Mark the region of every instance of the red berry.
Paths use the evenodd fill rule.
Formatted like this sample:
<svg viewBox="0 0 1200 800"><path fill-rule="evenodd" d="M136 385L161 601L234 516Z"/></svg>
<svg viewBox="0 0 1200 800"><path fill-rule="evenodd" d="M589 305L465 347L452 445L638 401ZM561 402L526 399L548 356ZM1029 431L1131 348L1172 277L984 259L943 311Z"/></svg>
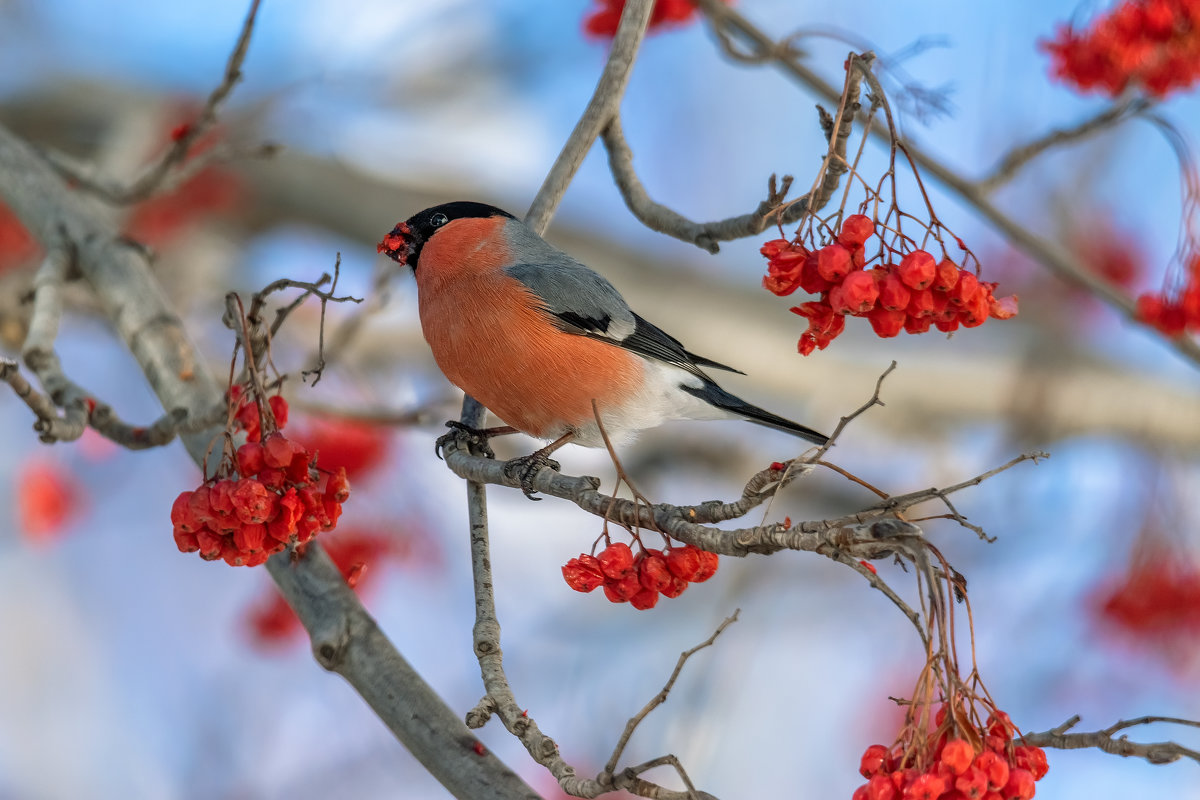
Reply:
<svg viewBox="0 0 1200 800"><path fill-rule="evenodd" d="M644 610L652 608L656 605L659 596L659 592L653 589L647 588L643 588L630 598L630 602L633 607L639 610Z"/></svg>
<svg viewBox="0 0 1200 800"><path fill-rule="evenodd" d="M1000 792L1004 800L1029 800L1035 795L1035 780L1033 774L1027 770L1018 768L1011 770L1008 782Z"/></svg>
<svg viewBox="0 0 1200 800"><path fill-rule="evenodd" d="M719 564L719 555L706 551L700 550L699 553L700 564L699 568L692 578L690 582L698 583L706 581L714 575L718 568Z"/></svg>
<svg viewBox="0 0 1200 800"><path fill-rule="evenodd" d="M960 270L960 276L958 282L949 294L949 299L951 304L959 307L966 305L975 295L979 286L979 282L976 276L971 272Z"/></svg>
<svg viewBox="0 0 1200 800"><path fill-rule="evenodd" d="M916 777L904 792L903 796L904 800L938 800L947 789L947 783L943 778L933 774L923 774Z"/></svg>
<svg viewBox="0 0 1200 800"><path fill-rule="evenodd" d="M948 766L955 775L961 775L968 769L974 757L974 749L970 743L961 739L955 739L947 742L941 752L940 761Z"/></svg>
<svg viewBox="0 0 1200 800"><path fill-rule="evenodd" d="M247 442L237 449L236 457L239 474L243 477L251 477L256 475L265 467L264 454L261 442Z"/></svg>
<svg viewBox="0 0 1200 800"><path fill-rule="evenodd" d="M614 581L619 580L634 574L632 551L627 544L620 542L614 542L604 549L597 557L602 571L607 578Z"/></svg>
<svg viewBox="0 0 1200 800"><path fill-rule="evenodd" d="M888 771L888 748L883 745L875 744L867 748L860 761L860 774L864 777L869 778L874 775Z"/></svg>
<svg viewBox="0 0 1200 800"><path fill-rule="evenodd" d="M871 219L861 214L856 214L848 217L844 220L838 236L838 242L849 249L860 248L874 232L875 226Z"/></svg>
<svg viewBox="0 0 1200 800"><path fill-rule="evenodd" d="M936 275L931 286L933 290L941 292L948 292L954 288L959 280L960 270L957 264L948 258L944 258L937 266L936 271Z"/></svg>
<svg viewBox="0 0 1200 800"><path fill-rule="evenodd" d="M1015 728L1012 723L1009 714L1003 711L998 711L988 716L986 725L988 734L996 736L1002 736L1007 738L1011 738L1015 732Z"/></svg>
<svg viewBox="0 0 1200 800"><path fill-rule="evenodd" d="M282 469L289 467L295 453L295 444L279 432L274 432L261 442L264 450L264 460L267 467Z"/></svg>
<svg viewBox="0 0 1200 800"><path fill-rule="evenodd" d="M1040 780L1048 771L1048 765L1045 752L1041 747L1023 745L1014 748L1014 760L1017 767L1031 772L1035 780Z"/></svg>
<svg viewBox="0 0 1200 800"><path fill-rule="evenodd" d="M981 800L988 789L988 777L979 767L970 767L959 776L955 782L955 788L964 794L968 800Z"/></svg>
<svg viewBox="0 0 1200 800"><path fill-rule="evenodd" d="M881 338L890 338L896 336L904 328L909 316L903 311L894 311L883 308L874 308L867 316L872 328L877 336Z"/></svg>
<svg viewBox="0 0 1200 800"><path fill-rule="evenodd" d="M989 750L980 754L975 758L974 766L985 774L987 778L988 790L995 791L1002 789L1006 784L1009 777L1010 768L1005 758L993 751Z"/></svg>
<svg viewBox="0 0 1200 800"><path fill-rule="evenodd" d="M199 548L198 540L195 531L185 530L179 527L175 527L173 533L175 542L179 550L184 553L196 552Z"/></svg>
<svg viewBox="0 0 1200 800"><path fill-rule="evenodd" d="M339 503L344 503L350 497L350 489L344 466L339 468L329 476L325 491L325 496L337 501Z"/></svg>
<svg viewBox="0 0 1200 800"><path fill-rule="evenodd" d="M643 589L635 571L631 571L626 575L619 579L607 579L604 585L606 589L611 588L613 592L624 600L630 600Z"/></svg>
<svg viewBox="0 0 1200 800"><path fill-rule="evenodd" d="M234 509L240 522L244 524L253 524L264 523L275 514L278 500L278 495L268 489L260 482L252 478L244 478L236 482L231 497Z"/></svg>
<svg viewBox="0 0 1200 800"><path fill-rule="evenodd" d="M664 550L667 566L672 575L689 583L700 570L700 550L690 545L680 547L669 547Z"/></svg>
<svg viewBox="0 0 1200 800"><path fill-rule="evenodd" d="M238 549L246 554L254 553L263 550L266 545L267 532L265 524L245 524L233 533L234 542Z"/></svg>
<svg viewBox="0 0 1200 800"><path fill-rule="evenodd" d="M671 588L673 577L669 570L666 559L661 551L647 551L640 557L638 567L639 580L643 587L652 590L656 593Z"/></svg>
<svg viewBox="0 0 1200 800"><path fill-rule="evenodd" d="M867 272L856 271L847 275L842 282L840 297L846 313L859 314L869 311L874 307L879 296L879 288L872 274ZM835 304L834 311L841 311Z"/></svg>
<svg viewBox="0 0 1200 800"><path fill-rule="evenodd" d="M584 557L596 561L593 557L580 555L580 557L571 559L562 568L562 574L567 584L573 589L580 592L590 592L604 584L604 576L600 570L598 562L594 565L583 562Z"/></svg>
<svg viewBox="0 0 1200 800"><path fill-rule="evenodd" d="M178 495L173 504L170 517L174 527L185 532L194 532L204 525L196 517L190 503L193 491L186 491Z"/></svg>
<svg viewBox="0 0 1200 800"><path fill-rule="evenodd" d="M933 258L928 252L921 250L915 250L904 256L897 268L897 274L906 286L912 289L920 290L929 287L933 282L937 274L937 266Z"/></svg>
<svg viewBox="0 0 1200 800"><path fill-rule="evenodd" d="M893 311L903 311L907 309L913 293L894 272L889 272L880 286L878 303L882 308Z"/></svg>
<svg viewBox="0 0 1200 800"><path fill-rule="evenodd" d="M661 594L665 597L672 599L682 594L687 588L689 584L686 580L676 577L672 574L672 581L670 587L661 590Z"/></svg>
<svg viewBox="0 0 1200 800"><path fill-rule="evenodd" d="M813 252L806 257L801 267L799 277L800 285L808 294L818 295L829 290L832 284L821 275L819 268L819 258L817 253Z"/></svg>
<svg viewBox="0 0 1200 800"><path fill-rule="evenodd" d="M899 800L900 796L900 792L895 787L890 777L882 774L878 774L871 777L867 784L868 788L867 795L869 800Z"/></svg>
<svg viewBox="0 0 1200 800"><path fill-rule="evenodd" d="M201 558L208 560L214 560L221 557L222 545L225 539L225 537L219 535L206 528L196 531L195 535Z"/></svg>
<svg viewBox="0 0 1200 800"><path fill-rule="evenodd" d="M832 283L840 282L852 269L852 256L848 249L839 244L831 244L816 251L817 261L817 269L821 277Z"/></svg>
<svg viewBox="0 0 1200 800"><path fill-rule="evenodd" d="M287 425L289 410L287 402L281 395L275 395L268 398L268 404L275 418L277 427L282 428Z"/></svg>

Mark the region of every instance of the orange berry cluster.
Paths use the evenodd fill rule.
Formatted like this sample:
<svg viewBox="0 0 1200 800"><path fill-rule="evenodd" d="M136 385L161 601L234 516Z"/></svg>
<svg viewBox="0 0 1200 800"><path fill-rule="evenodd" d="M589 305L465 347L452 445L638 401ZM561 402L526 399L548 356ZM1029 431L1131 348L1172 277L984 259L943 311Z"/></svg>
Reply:
<svg viewBox="0 0 1200 800"><path fill-rule="evenodd" d="M902 330L912 334L926 333L932 327L949 334L960 327L976 327L991 318L1007 319L1017 314L1017 297L995 298L994 291L998 284L979 281L975 273L961 268L947 257L938 262L930 253L919 249L900 254L899 261L867 269L866 242L876 231L873 220L857 213L844 219L835 241L812 251L799 242L777 239L765 243L760 251L768 260L768 273L763 280L764 287L778 296L788 296L799 287L820 298L790 309L809 320L809 327L799 340L798 349L803 356L825 348L844 330L846 316L866 317L879 338L895 337Z"/></svg>
<svg viewBox="0 0 1200 800"><path fill-rule="evenodd" d="M1040 42L1041 49L1050 54L1052 72L1055 77L1084 91L1094 90L1116 98L1130 85L1139 86L1152 95L1160 97L1172 91L1189 88L1200 81L1200 4L1193 0L1126 0L1107 13L1097 17L1088 28L1079 30L1070 25L1060 26L1054 40Z"/></svg>
<svg viewBox="0 0 1200 800"><path fill-rule="evenodd" d="M613 603L629 602L635 609L644 610L654 607L660 595L670 598L679 597L690 583L704 582L714 575L719 565L718 555L689 545L681 547L668 547L662 550L643 549L635 556L627 543L612 543L596 556L584 554L570 560L562 568L563 577L571 588L586 593L602 586L606 597Z"/></svg>
<svg viewBox="0 0 1200 800"><path fill-rule="evenodd" d="M1047 774L1048 768L1045 752L1039 747L1013 744L1014 727L1006 713L999 712L988 719L986 732L977 732L980 745L944 734L929 743L933 746L922 761L928 765L922 770L907 765L906 754L901 744L891 748L877 744L869 746L861 757L860 772L869 781L855 790L851 800L1028 800L1035 795L1035 782ZM937 720L940 728L945 718L945 706L938 713Z"/></svg>
<svg viewBox="0 0 1200 800"><path fill-rule="evenodd" d="M340 516L343 504L349 498L349 486L344 467L332 472L318 470L316 455L276 430L260 441L248 441L236 450L234 459L224 459L217 475L204 481L197 489L183 492L175 499L171 513L175 542L181 552L198 552L204 560L222 559L231 566L258 566L291 543L306 543L320 531L333 530ZM271 407L284 410L275 419L286 419L286 404L281 397L271 397Z"/></svg>
<svg viewBox="0 0 1200 800"><path fill-rule="evenodd" d="M1143 294L1137 298L1137 315L1140 320L1169 336L1179 336L1187 333L1200 334L1200 255L1195 255L1188 262L1178 289L1173 292L1164 292L1160 294Z"/></svg>

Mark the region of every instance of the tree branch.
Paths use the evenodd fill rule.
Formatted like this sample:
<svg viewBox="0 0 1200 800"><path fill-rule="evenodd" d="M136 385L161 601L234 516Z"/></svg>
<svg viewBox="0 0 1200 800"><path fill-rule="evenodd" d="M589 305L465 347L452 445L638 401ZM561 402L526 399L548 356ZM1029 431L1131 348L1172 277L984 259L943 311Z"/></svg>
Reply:
<svg viewBox="0 0 1200 800"><path fill-rule="evenodd" d="M618 111L634 62L654 5L654 0L629 0L624 7L608 59L591 99L535 197L525 218L526 224L540 235L544 233L563 195L596 138Z"/></svg>
<svg viewBox="0 0 1200 800"><path fill-rule="evenodd" d="M1019 170L1041 154L1054 147L1089 137L1150 108L1154 103L1139 95L1114 104L1073 126L1055 129L1028 143L1014 148L1001 158L990 175L978 181L978 188L985 193L990 193L1000 186L1014 178Z"/></svg>
<svg viewBox="0 0 1200 800"><path fill-rule="evenodd" d="M906 141L903 148L921 169L982 215L1014 245L1063 279L1090 292L1129 320L1139 322L1134 300L1093 272L1060 246L1034 234L991 203L978 183L966 179L915 144ZM840 95L835 88L789 53L781 51L773 40L739 13L718 0L695 0L713 25L745 43L806 87L834 103ZM1200 366L1200 343L1185 335L1163 338L1178 352ZM889 132L879 127L868 131L877 138L890 144Z"/></svg>
<svg viewBox="0 0 1200 800"><path fill-rule="evenodd" d="M242 77L241 68L247 53L261 0L252 0L237 42L227 61L222 81L212 92L195 120L182 127L163 156L129 184L99 179L72 167L66 159L46 155L46 160L64 177L78 188L93 194L112 204L122 205L137 203L164 189L175 185L197 173L219 158L228 158L233 151L222 148L185 165L190 149L197 144L216 122L220 108ZM248 153L260 157L272 155L279 149L276 145L263 144ZM178 167L177 175L171 174Z"/></svg>
<svg viewBox="0 0 1200 800"><path fill-rule="evenodd" d="M1106 729L1088 733L1069 733L1065 732L1079 723L1080 718L1077 714L1061 725L1042 733L1027 734L1021 737L1022 744L1061 749L1073 749L1096 748L1108 753L1125 757L1142 758L1153 764L1171 763L1182 758L1188 758L1200 763L1200 751L1187 748L1173 742L1139 743L1129 741L1124 735L1114 738L1119 731L1136 726L1161 722L1200 728L1200 722L1172 717L1145 716L1130 720L1121 720Z"/></svg>

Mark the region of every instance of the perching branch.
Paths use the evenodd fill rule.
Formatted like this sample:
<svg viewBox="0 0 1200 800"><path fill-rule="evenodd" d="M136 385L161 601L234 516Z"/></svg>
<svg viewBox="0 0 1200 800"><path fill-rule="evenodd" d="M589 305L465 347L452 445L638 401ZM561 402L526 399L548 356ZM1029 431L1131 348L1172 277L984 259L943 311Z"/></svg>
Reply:
<svg viewBox="0 0 1200 800"><path fill-rule="evenodd" d="M1076 715L1060 725L1045 732L1023 735L1020 740L1023 744L1061 749L1073 749L1096 748L1108 753L1125 757L1142 758L1153 764L1167 764L1186 757L1200 763L1200 752L1172 742L1140 743L1129 741L1125 735L1114 737L1118 732L1136 726L1154 723L1168 723L1200 728L1200 722L1171 717L1145 716L1130 720L1120 720L1108 728L1090 733L1066 733L1080 722L1080 717Z"/></svg>

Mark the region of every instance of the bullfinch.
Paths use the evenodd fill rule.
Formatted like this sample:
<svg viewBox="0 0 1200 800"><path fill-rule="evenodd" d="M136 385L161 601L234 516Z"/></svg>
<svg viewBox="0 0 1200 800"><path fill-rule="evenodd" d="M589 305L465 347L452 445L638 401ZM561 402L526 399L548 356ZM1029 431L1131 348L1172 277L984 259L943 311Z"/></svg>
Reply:
<svg viewBox="0 0 1200 800"><path fill-rule="evenodd" d="M823 445L828 440L823 434L754 406L722 389L704 370L740 371L688 351L680 342L634 312L608 280L556 248L508 212L484 203L459 201L431 207L396 225L377 246L379 251L415 271L422 329L436 362L448 379L507 423L502 427L466 433L485 437L519 431L552 443L530 456L516 460L527 495L534 475L542 465L558 466L546 456L564 444L604 446L596 414L613 443L628 441L636 432L675 419L743 419Z"/></svg>

